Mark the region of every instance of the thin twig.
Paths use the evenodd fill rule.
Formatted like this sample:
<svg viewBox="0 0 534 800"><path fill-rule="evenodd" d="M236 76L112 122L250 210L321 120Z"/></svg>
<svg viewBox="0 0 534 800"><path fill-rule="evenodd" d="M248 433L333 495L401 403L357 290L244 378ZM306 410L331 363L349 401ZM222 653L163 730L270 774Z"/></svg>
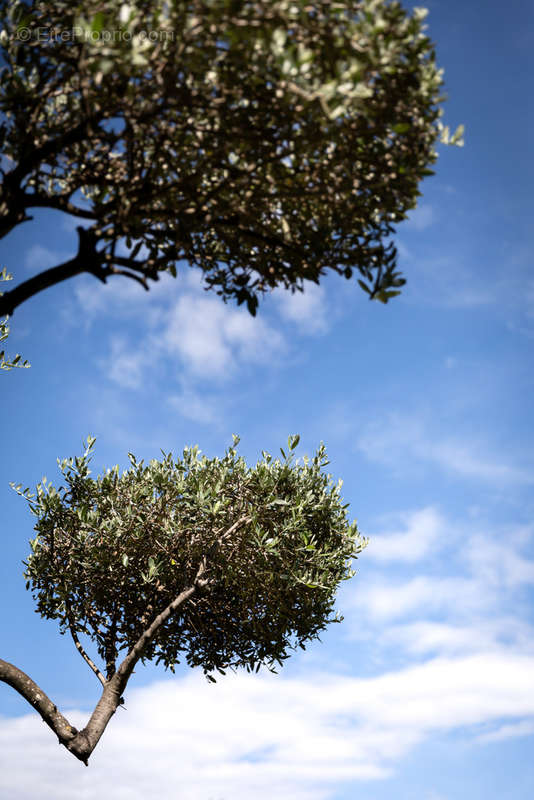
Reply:
<svg viewBox="0 0 534 800"><path fill-rule="evenodd" d="M126 270L119 269L113 266L106 267L106 272L110 274L118 275L122 275L130 278L136 281L141 284L146 291L149 291L150 286L148 286L146 278L137 275L133 273Z"/></svg>
<svg viewBox="0 0 534 800"><path fill-rule="evenodd" d="M105 688L107 682L104 676L86 652L80 642L77 635L72 618L69 613L68 618L68 623L70 632L75 645L82 657L86 662Z"/></svg>

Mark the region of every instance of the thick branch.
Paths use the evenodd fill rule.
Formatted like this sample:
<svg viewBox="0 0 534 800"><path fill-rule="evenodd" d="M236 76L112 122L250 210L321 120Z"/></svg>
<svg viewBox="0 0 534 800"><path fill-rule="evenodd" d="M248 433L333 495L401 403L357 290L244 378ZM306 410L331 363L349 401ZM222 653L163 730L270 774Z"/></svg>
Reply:
<svg viewBox="0 0 534 800"><path fill-rule="evenodd" d="M93 231L79 227L78 231L79 237L79 247L78 254L73 258L57 266L44 271L17 286L0 297L0 318L12 315L14 310L25 301L42 291L61 282L84 272L89 272L104 280L99 273L101 257L95 250L96 239Z"/></svg>
<svg viewBox="0 0 534 800"><path fill-rule="evenodd" d="M0 681L5 682L17 691L39 713L43 720L56 734L61 744L68 746L76 736L78 732L58 710L56 706L32 679L20 669L6 661L0 659Z"/></svg>
<svg viewBox="0 0 534 800"><path fill-rule="evenodd" d="M250 516L243 515L216 539L210 549L210 553L216 548L227 538L239 528L242 524L252 521Z"/></svg>
<svg viewBox="0 0 534 800"><path fill-rule="evenodd" d="M64 263L46 270L33 277L0 296L0 318L11 316L16 308L27 300L44 290L79 274L86 273L92 274L104 283L111 275L121 275L139 282L145 290L149 291L148 279L156 281L160 278L158 272L168 263L168 259L159 259L154 262L144 263L128 257L110 255L96 250L97 237L91 228L77 227L80 241L77 255ZM125 265L130 270L120 269L113 264ZM135 274L134 270L142 274Z"/></svg>
<svg viewBox="0 0 534 800"><path fill-rule="evenodd" d="M207 567L207 557L203 556L193 583L179 594L164 610L159 613L150 625L141 635L110 680L105 680L83 649L72 627L71 632L77 648L104 685L102 694L86 726L80 732L72 727L32 679L16 667L0 659L0 681L7 683L22 695L39 713L43 719L56 734L63 745L82 762L87 765L89 757L95 748L111 718L122 701L122 694L135 666L156 634L174 612L190 598L197 590L209 583L203 576ZM211 550L218 546L240 526L251 519L247 516L241 516L235 523L218 535Z"/></svg>
<svg viewBox="0 0 534 800"><path fill-rule="evenodd" d="M24 302L42 291L67 279L73 277L86 271L83 261L77 256L55 267L49 269L20 284L12 290L3 294L0 298L0 317L11 316L16 308Z"/></svg>

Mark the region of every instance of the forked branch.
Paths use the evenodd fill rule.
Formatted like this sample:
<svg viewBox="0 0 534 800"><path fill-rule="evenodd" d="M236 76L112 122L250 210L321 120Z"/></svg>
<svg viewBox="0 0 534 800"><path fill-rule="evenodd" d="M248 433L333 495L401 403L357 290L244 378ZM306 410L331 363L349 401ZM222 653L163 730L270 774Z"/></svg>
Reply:
<svg viewBox="0 0 534 800"><path fill-rule="evenodd" d="M79 731L59 712L56 706L33 680L16 666L0 659L0 681L7 683L26 699L58 737L60 743L70 752L87 766L89 758L99 741L109 721L122 701L122 694L137 662L141 658L146 647L169 617L201 587L208 582L202 577L206 568L206 560L203 559L193 583L179 594L153 621L140 637L111 678L107 681L84 651L72 628L71 634L78 650L103 684L102 694L85 728Z"/></svg>

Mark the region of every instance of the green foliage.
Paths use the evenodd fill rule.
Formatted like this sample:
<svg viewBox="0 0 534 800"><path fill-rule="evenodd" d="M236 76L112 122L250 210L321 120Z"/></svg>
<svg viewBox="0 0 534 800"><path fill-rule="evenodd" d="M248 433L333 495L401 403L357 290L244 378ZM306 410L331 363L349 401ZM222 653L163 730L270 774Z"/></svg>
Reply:
<svg viewBox="0 0 534 800"><path fill-rule="evenodd" d="M14 168L5 175L0 206L0 224L5 232L21 222L32 205L63 209L88 220L97 243L83 267L102 278L121 270L144 281L167 269L173 274L180 259L203 270L206 286L255 312L260 294L276 286L301 290L305 278L316 282L328 269L350 278L356 270L368 295L387 303L405 282L396 269L396 251L390 239L395 226L416 204L419 184L436 160L435 144L442 133L447 141L459 143L460 132L451 137L441 124L442 74L435 62L434 45L425 33L424 8L407 12L399 2L386 0L327 1L169 0L55 2L0 3L2 67L0 77L1 145Z"/></svg>
<svg viewBox="0 0 534 800"><path fill-rule="evenodd" d="M197 447L184 449L182 459L164 454L161 461L139 462L130 454L131 467L120 474L118 466L93 479L88 468L95 440L89 437L84 455L58 462L66 485L56 490L44 477L35 494L14 486L27 500L38 521L25 574L37 604L37 611L45 618L58 620L62 633L71 626L76 632L90 635L111 675L119 650L130 650L155 617L195 580L200 565L204 566L202 588L175 612L147 646L142 659L155 659L171 669L183 656L190 665L201 665L206 673L243 666L250 670L282 663L292 649L316 638L328 623L340 618L333 614L334 596L340 582L352 576L351 562L365 546L355 522L349 523L339 488L323 470L328 462L323 444L312 459L292 460L299 437L289 437L287 455L274 459L268 453L252 468L236 453L237 437L222 459L201 456Z"/></svg>
<svg viewBox="0 0 534 800"><path fill-rule="evenodd" d="M0 352L0 369L5 370L9 370L15 367L24 368L28 368L30 365L27 360L22 361L20 354L16 354L14 358L10 359L6 354L3 348ZM0 320L0 344L8 338L10 329L8 323L8 319L6 318ZM7 281L12 280L12 275L7 272L5 266L0 273L0 281ZM0 296L3 294L1 291Z"/></svg>

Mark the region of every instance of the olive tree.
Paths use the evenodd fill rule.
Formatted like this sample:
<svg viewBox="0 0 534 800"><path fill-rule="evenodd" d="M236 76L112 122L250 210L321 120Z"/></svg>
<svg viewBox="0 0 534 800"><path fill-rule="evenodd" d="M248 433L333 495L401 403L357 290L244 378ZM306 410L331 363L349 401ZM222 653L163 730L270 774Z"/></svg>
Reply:
<svg viewBox="0 0 534 800"><path fill-rule="evenodd" d="M16 486L37 519L25 575L41 617L58 621L61 633L69 633L82 657L102 686L102 694L85 728L77 731L36 683L16 666L0 659L0 678L23 696L56 734L60 742L85 765L119 704L136 663L153 660L172 670L180 660L202 668L210 681L214 673L241 667L257 671L262 664L275 671L296 647L305 648L329 623L342 619L333 609L336 590L340 582L353 576L351 564L366 544L340 498L340 488L323 469L329 462L322 444L313 459L293 460L299 436L293 436L280 460L265 452L251 469L236 452L237 437L222 459L201 457L197 447L185 449L176 461L170 453L145 465L130 454L131 467L120 474L118 466L93 479L88 468L95 439L89 437L83 456L59 461L65 485L56 490L44 477L35 494ZM97 653L88 652L91 643Z"/></svg>
<svg viewBox="0 0 534 800"><path fill-rule="evenodd" d="M442 75L436 64L434 46L425 32L424 9L405 10L397 0L269 0L150 0L20 1L0 2L0 142L4 156L0 169L0 237L29 220L33 209L52 208L78 218L78 249L66 262L37 273L0 298L0 316L11 315L17 306L43 289L85 272L105 282L112 274L137 279L145 288L165 270L175 275L178 261L201 269L205 287L245 305L254 315L261 294L277 286L300 291L305 280L318 281L328 269L349 278L354 274L367 294L386 303L405 282L397 269L393 228L416 204L420 183L436 160L436 139L459 143L460 130L451 138L441 123Z"/></svg>

